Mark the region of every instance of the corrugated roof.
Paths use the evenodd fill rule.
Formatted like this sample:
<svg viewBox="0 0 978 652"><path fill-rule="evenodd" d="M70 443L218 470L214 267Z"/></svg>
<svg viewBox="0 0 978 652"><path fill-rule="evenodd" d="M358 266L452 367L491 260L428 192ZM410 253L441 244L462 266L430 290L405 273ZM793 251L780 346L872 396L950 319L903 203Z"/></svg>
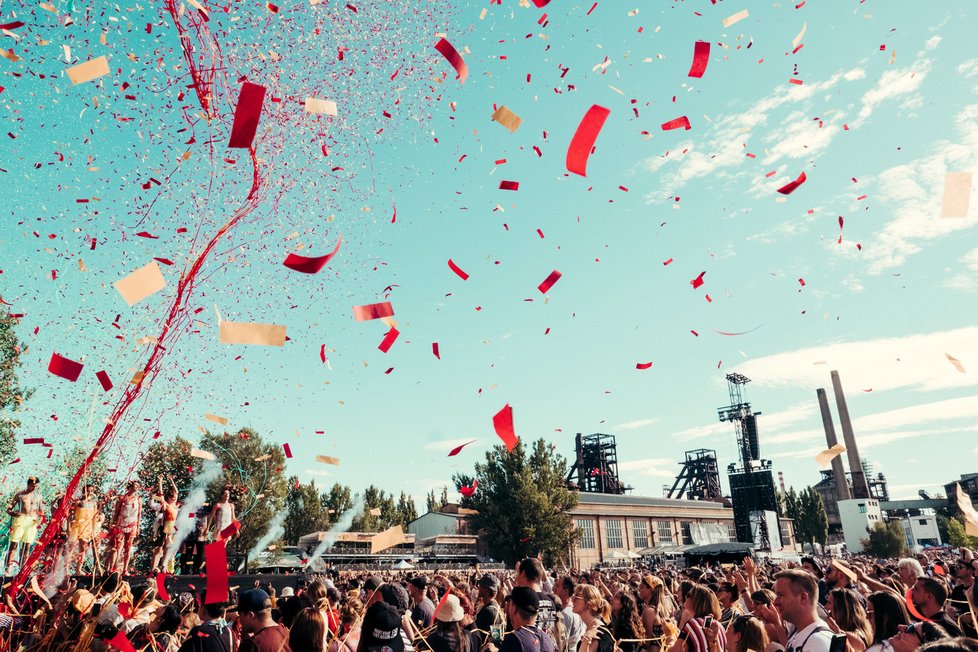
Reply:
<svg viewBox="0 0 978 652"><path fill-rule="evenodd" d="M581 492L578 494L579 504L598 504L637 505L665 507L675 507L687 509L727 509L721 503L706 501L695 501L680 499L673 499L626 495L604 494Z"/></svg>

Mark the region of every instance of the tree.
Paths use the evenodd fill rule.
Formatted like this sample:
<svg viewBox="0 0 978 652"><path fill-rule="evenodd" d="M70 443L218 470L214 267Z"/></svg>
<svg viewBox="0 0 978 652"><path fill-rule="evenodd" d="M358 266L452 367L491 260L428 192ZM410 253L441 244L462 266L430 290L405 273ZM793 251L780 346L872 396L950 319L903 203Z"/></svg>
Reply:
<svg viewBox="0 0 978 652"><path fill-rule="evenodd" d="M418 518L417 511L413 497L402 491L398 499L397 510L401 524L406 527L412 521Z"/></svg>
<svg viewBox="0 0 978 652"><path fill-rule="evenodd" d="M954 517L947 518L947 542L956 548L965 547L972 549L978 548L978 537L967 534L963 522Z"/></svg>
<svg viewBox="0 0 978 652"><path fill-rule="evenodd" d="M475 530L484 532L488 547L494 556L511 565L525 557L542 553L548 564L565 558L576 537L576 532L568 511L577 505L577 495L566 487L567 462L542 438L532 444L532 451L528 458L522 442L518 442L511 452L499 444L486 452L485 463L475 463L477 489L473 495L462 499L462 506L478 510L472 518ZM468 478L457 476L453 478L458 488Z"/></svg>
<svg viewBox="0 0 978 652"><path fill-rule="evenodd" d="M287 514L284 524L284 539L288 545L296 545L300 537L311 533L326 530L329 524L328 514L324 508L319 491L314 482L306 484L300 484L296 476L291 476L287 482L287 493L285 501Z"/></svg>
<svg viewBox="0 0 978 652"><path fill-rule="evenodd" d="M864 551L878 558L894 558L899 557L905 552L905 534L898 520L891 520L885 524L876 522L871 529L867 527L868 539L862 539Z"/></svg>
<svg viewBox="0 0 978 652"><path fill-rule="evenodd" d="M440 497L436 497L435 489L430 490L426 498L426 503L427 511L432 512L439 512L445 505L449 503L447 486L443 486Z"/></svg>
<svg viewBox="0 0 978 652"><path fill-rule="evenodd" d="M6 465L15 457L17 448L15 434L21 423L14 415L34 391L21 388L17 372L22 363L21 356L27 349L26 345L18 340L15 329L20 320L7 313L0 313L0 464Z"/></svg>
<svg viewBox="0 0 978 652"><path fill-rule="evenodd" d="M353 495L351 489L347 486L334 483L330 489L321 495L321 504L325 513L327 525L333 523L345 512L352 508L354 504Z"/></svg>
<svg viewBox="0 0 978 652"><path fill-rule="evenodd" d="M232 499L236 504L236 516L242 525L238 535L230 544L239 553L246 553L266 534L274 517L285 508L286 486L283 470L285 466L285 458L281 445L264 442L259 434L250 428L243 428L233 433L225 432L221 434L206 432L202 438L200 448L214 454L223 469L222 477L210 484L207 491L208 502L215 503L226 486L232 487Z"/></svg>
<svg viewBox="0 0 978 652"><path fill-rule="evenodd" d="M799 495L792 486L788 491L778 497L782 503L785 516L793 519L796 539L804 543L817 543L821 545L825 545L828 533L828 518L821 497L813 487L806 487Z"/></svg>
<svg viewBox="0 0 978 652"><path fill-rule="evenodd" d="M378 532L401 523L393 496L373 485L369 485L363 492L363 512L354 518L351 527L351 531L366 532Z"/></svg>

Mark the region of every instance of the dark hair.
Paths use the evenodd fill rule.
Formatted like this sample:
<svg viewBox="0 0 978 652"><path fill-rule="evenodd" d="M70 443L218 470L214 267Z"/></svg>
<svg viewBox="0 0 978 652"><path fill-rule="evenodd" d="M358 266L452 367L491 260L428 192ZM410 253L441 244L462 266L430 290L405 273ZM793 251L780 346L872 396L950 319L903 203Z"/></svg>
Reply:
<svg viewBox="0 0 978 652"><path fill-rule="evenodd" d="M574 578L569 575L564 575L559 581L561 585L568 594L572 594L575 588L577 583Z"/></svg>
<svg viewBox="0 0 978 652"><path fill-rule="evenodd" d="M543 576L545 571L542 563L537 559L528 557L519 562L517 573L523 573L530 582L535 582L540 580Z"/></svg>
<svg viewBox="0 0 978 652"><path fill-rule="evenodd" d="M718 592L719 591L730 593L732 601L736 601L739 597L739 588L733 583L724 581L719 584Z"/></svg>
<svg viewBox="0 0 978 652"><path fill-rule="evenodd" d="M620 591L617 596L620 606L617 615L613 615L613 622L612 633L616 639L644 639L646 635L644 627L636 601L628 592Z"/></svg>
<svg viewBox="0 0 978 652"><path fill-rule="evenodd" d="M288 639L288 644L291 649L313 652L324 652L325 638L327 629L325 620L320 609L308 607L299 612L292 622Z"/></svg>
<svg viewBox="0 0 978 652"><path fill-rule="evenodd" d="M864 642L873 638L873 630L860 600L856 593L849 589L833 589L830 593L833 602L832 617L843 631L857 634Z"/></svg>
<svg viewBox="0 0 978 652"><path fill-rule="evenodd" d="M219 618L224 616L227 606L227 602L218 602L216 603L205 604L204 609L207 614L212 618Z"/></svg>
<svg viewBox="0 0 978 652"><path fill-rule="evenodd" d="M703 617L711 615L718 621L721 617L721 609L715 593L707 587L698 583L692 587L687 596L691 603L692 613L694 617Z"/></svg>
<svg viewBox="0 0 978 652"><path fill-rule="evenodd" d="M963 636L954 638L944 639L927 643L918 648L918 652L978 652L978 641Z"/></svg>
<svg viewBox="0 0 978 652"><path fill-rule="evenodd" d="M812 557L802 557L800 562L803 567L806 563L812 566L815 570L815 574L818 579L822 579L824 577L824 573L821 568L820 564Z"/></svg>
<svg viewBox="0 0 978 652"><path fill-rule="evenodd" d="M873 607L872 623L874 635L872 644L877 644L897 634L899 625L907 625L910 621L904 601L897 595L888 591L880 591L870 594L867 598L867 603Z"/></svg>
<svg viewBox="0 0 978 652"><path fill-rule="evenodd" d="M917 578L916 582L922 585L923 590L932 595L939 606L943 606L947 599L948 595L947 586L943 581L933 577L923 576Z"/></svg>
<svg viewBox="0 0 978 652"><path fill-rule="evenodd" d="M916 622L909 625L905 628L915 634L922 644L938 641L951 638L950 634L941 626L933 622L925 621L923 622Z"/></svg>
<svg viewBox="0 0 978 652"><path fill-rule="evenodd" d="M175 604L168 604L163 609L160 618L160 630L172 633L177 631L182 621L180 610Z"/></svg>

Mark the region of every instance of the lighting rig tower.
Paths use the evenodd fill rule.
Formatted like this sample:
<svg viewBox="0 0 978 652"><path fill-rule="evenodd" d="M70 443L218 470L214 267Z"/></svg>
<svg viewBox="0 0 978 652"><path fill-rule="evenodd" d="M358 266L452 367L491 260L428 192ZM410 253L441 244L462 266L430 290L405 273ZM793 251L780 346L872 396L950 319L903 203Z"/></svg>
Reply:
<svg viewBox="0 0 978 652"><path fill-rule="evenodd" d="M735 426L740 459L739 464L729 464L728 471L737 537L740 542L756 543L760 549L765 550L780 547L780 531L776 527L777 521L769 522L771 512L777 513L776 498L770 460L761 459L756 417L762 413L752 411L750 403L744 400L742 387L751 381L743 374L731 373L726 375L731 404L717 409L720 422L732 422Z"/></svg>

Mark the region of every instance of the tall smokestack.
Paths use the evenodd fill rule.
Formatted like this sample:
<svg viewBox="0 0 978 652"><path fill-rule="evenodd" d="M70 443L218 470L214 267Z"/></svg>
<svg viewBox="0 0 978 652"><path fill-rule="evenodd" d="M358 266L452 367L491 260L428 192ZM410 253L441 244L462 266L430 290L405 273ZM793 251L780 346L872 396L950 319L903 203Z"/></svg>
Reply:
<svg viewBox="0 0 978 652"><path fill-rule="evenodd" d="M870 498L868 487L858 451L847 406L838 371L832 370L831 376L844 439L848 455L852 485L853 498Z"/></svg>
<svg viewBox="0 0 978 652"><path fill-rule="evenodd" d="M781 494L786 494L786 489L784 480L784 476L782 471L778 471L778 477Z"/></svg>
<svg viewBox="0 0 978 652"><path fill-rule="evenodd" d="M818 388L817 395L827 443L829 449L838 444L836 433L826 393L823 388ZM832 458L831 465L836 491L836 500L847 500L851 498L846 478L841 455Z"/></svg>

